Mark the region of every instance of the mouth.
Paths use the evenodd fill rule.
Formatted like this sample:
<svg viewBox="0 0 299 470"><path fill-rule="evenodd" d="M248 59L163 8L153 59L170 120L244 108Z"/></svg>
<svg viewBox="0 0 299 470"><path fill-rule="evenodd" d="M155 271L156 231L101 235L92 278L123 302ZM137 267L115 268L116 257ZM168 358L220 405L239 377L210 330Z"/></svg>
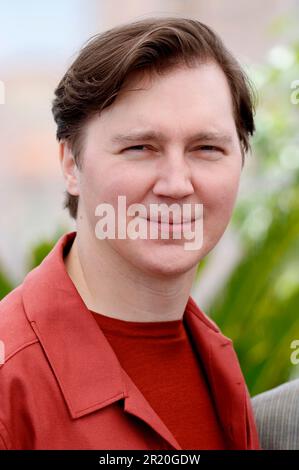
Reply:
<svg viewBox="0 0 299 470"><path fill-rule="evenodd" d="M175 222L172 220L167 221L163 221L160 219L147 218L146 220L149 222L161 225L167 225L180 226L187 225L196 221L197 219L182 220L179 222Z"/></svg>
<svg viewBox="0 0 299 470"><path fill-rule="evenodd" d="M195 229L195 223L197 219L186 220L178 223L174 223L173 221L165 222L163 222L159 220L154 220L147 218L146 220L150 227L154 228L155 227L158 232L165 232L170 234L177 233L185 233L190 231L191 229L192 233Z"/></svg>

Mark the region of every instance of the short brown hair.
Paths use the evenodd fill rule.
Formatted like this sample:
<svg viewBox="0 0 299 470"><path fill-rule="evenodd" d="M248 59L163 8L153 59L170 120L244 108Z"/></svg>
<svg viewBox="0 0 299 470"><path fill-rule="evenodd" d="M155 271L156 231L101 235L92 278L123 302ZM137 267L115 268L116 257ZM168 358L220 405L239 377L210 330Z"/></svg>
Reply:
<svg viewBox="0 0 299 470"><path fill-rule="evenodd" d="M129 74L135 71L155 72L160 73L178 64L182 64L191 67L200 61L214 60L220 66L226 76L231 90L235 122L242 150L243 162L245 154L250 147L249 138L254 132L254 90L250 81L237 61L225 47L220 39L208 26L194 19L171 17L165 18L149 18L118 26L92 37L82 49L76 59L69 68L56 88L52 108L53 115L57 126L56 139L66 141L71 149L78 168L82 162L79 157L82 150L85 124L90 117L112 104ZM71 216L76 219L78 206L78 197L66 193L64 207L68 209Z"/></svg>

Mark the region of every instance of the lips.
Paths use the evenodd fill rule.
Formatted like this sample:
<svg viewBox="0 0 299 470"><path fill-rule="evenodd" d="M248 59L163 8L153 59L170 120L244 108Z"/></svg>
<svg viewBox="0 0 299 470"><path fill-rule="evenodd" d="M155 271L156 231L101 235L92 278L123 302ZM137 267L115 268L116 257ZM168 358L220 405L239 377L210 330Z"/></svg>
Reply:
<svg viewBox="0 0 299 470"><path fill-rule="evenodd" d="M152 222L167 225L178 225L189 224L194 222L202 217L202 208L201 204L196 204L192 207L188 207L183 206L181 210L178 211L171 209L168 211L164 212L160 210L157 212L151 212L151 208L147 213L148 216L145 218L150 222Z"/></svg>
<svg viewBox="0 0 299 470"><path fill-rule="evenodd" d="M193 219L185 220L184 219L179 222L175 222L174 223L173 218L169 218L169 222L168 220L162 220L162 218L157 218L159 219L153 218L148 218L146 219L150 222L153 222L161 224L164 223L162 224L176 225L180 225L194 222L197 219Z"/></svg>

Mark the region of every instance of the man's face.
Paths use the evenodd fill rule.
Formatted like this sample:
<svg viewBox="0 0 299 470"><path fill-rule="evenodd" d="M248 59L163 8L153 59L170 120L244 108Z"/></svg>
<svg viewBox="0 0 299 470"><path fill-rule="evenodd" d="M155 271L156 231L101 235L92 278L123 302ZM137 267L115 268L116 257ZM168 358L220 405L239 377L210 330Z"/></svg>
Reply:
<svg viewBox="0 0 299 470"><path fill-rule="evenodd" d="M242 157L233 114L231 93L224 74L218 65L208 62L193 68L179 67L161 76L143 77L136 75L129 78L114 103L98 116L93 117L87 125L84 150L81 155L82 168L78 173L77 188L68 188L69 192L79 196L77 227L78 232L91 234L95 239L100 253L115 251L121 262L129 263L141 271L157 275L181 274L190 270L213 248L222 235L230 219L237 193L242 165ZM117 215L118 195L125 196L127 209L131 204L139 203L149 210L151 204L179 204L182 208L186 204L192 207L192 215L196 204L203 204L203 242L201 248L187 251L183 246L187 239L174 239L170 231L169 239L150 239L96 239L95 226L99 219L95 214L95 208L102 203L112 204ZM132 137L137 134L153 134L142 137ZM127 223L134 218L128 216Z"/></svg>

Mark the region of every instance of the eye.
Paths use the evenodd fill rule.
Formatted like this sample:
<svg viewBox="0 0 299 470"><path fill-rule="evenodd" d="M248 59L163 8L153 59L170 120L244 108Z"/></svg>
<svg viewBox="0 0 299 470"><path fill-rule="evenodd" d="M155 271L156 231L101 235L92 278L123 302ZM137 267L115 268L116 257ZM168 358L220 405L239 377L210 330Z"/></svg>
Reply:
<svg viewBox="0 0 299 470"><path fill-rule="evenodd" d="M201 146L196 148L192 151L199 153L197 155L210 160L216 160L220 159L223 155L225 151L221 148L213 145L203 145Z"/></svg>
<svg viewBox="0 0 299 470"><path fill-rule="evenodd" d="M145 149L147 147L144 145L135 145L137 146L132 146L125 149L123 150L125 151L130 150L141 151Z"/></svg>
<svg viewBox="0 0 299 470"><path fill-rule="evenodd" d="M202 150L210 152L210 151L217 152L222 152L222 150L218 147L211 145L205 145L198 148L201 150Z"/></svg>

